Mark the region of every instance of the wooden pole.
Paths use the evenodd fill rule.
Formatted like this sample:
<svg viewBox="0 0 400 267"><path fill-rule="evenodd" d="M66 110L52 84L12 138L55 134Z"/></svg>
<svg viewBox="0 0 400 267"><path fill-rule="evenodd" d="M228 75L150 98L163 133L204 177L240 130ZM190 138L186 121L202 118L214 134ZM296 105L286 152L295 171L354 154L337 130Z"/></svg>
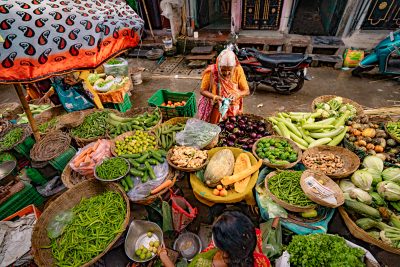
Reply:
<svg viewBox="0 0 400 267"><path fill-rule="evenodd" d="M151 23L148 13L146 5L145 0L142 0L143 4L143 7L145 11L146 17L148 21L150 31L153 38L154 42L156 42L156 40L153 32Z"/></svg>
<svg viewBox="0 0 400 267"><path fill-rule="evenodd" d="M23 108L27 116L29 122L31 126L34 137L37 143L39 141L40 137L39 132L37 126L30 109L29 106L28 102L26 100L23 92L23 88L21 84L19 83L20 84L15 84L15 88Z"/></svg>

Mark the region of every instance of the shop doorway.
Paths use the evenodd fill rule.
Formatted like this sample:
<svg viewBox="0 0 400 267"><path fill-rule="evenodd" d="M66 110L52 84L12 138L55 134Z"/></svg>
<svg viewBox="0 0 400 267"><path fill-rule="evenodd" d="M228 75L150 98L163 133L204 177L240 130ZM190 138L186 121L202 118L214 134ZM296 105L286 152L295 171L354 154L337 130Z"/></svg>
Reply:
<svg viewBox="0 0 400 267"><path fill-rule="evenodd" d="M199 26L206 30L230 30L231 18L231 0L198 0L197 2L198 12Z"/></svg>
<svg viewBox="0 0 400 267"><path fill-rule="evenodd" d="M335 36L347 2L347 0L294 0L293 4L291 20L289 21L290 33L296 34L318 36Z"/></svg>

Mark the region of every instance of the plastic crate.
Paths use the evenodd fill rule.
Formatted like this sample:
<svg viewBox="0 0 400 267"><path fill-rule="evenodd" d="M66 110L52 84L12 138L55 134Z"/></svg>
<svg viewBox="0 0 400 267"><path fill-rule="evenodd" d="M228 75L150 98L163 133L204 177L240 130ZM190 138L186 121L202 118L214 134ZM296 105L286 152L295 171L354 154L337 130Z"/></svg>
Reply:
<svg viewBox="0 0 400 267"><path fill-rule="evenodd" d="M47 181L43 176L37 169L33 168L27 168L26 170L26 174L34 183L39 185L43 185L47 183Z"/></svg>
<svg viewBox="0 0 400 267"><path fill-rule="evenodd" d="M148 99L148 106L159 107L162 113L162 116L164 121L177 117L195 117L197 110L195 92L190 92L184 93L174 92L164 89L160 89ZM174 108L172 107L160 106L167 101L178 102L183 101L187 102L185 106L176 107Z"/></svg>
<svg viewBox="0 0 400 267"><path fill-rule="evenodd" d="M132 106L132 102L131 104L130 98L128 94L125 94L124 99L122 103L108 103L103 106L107 108L115 109L121 112L125 112L131 108Z"/></svg>
<svg viewBox="0 0 400 267"><path fill-rule="evenodd" d="M21 191L14 194L10 198L0 205L0 221L20 210L28 205L33 204L37 206L41 206L44 202L44 198L39 194L33 186L29 184L24 182L25 187Z"/></svg>
<svg viewBox="0 0 400 267"><path fill-rule="evenodd" d="M70 148L65 152L59 156L49 161L50 165L54 167L56 169L62 172L70 160L74 157L77 151L76 150L74 147L70 146Z"/></svg>
<svg viewBox="0 0 400 267"><path fill-rule="evenodd" d="M9 216L2 221L6 221L17 220L20 218L26 215L28 215L32 213L35 215L36 220L40 217L41 213L35 206L36 205L30 204L32 205L29 205L15 213Z"/></svg>
<svg viewBox="0 0 400 267"><path fill-rule="evenodd" d="M26 158L30 158L30 151L35 143L35 141L32 137L28 136L23 142L14 147L14 150L20 154L26 157Z"/></svg>

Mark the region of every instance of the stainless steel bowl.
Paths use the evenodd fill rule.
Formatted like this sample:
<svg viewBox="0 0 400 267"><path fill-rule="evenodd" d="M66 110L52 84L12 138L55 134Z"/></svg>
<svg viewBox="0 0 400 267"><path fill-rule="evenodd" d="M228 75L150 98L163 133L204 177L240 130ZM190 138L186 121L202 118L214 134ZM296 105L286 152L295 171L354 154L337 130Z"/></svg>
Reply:
<svg viewBox="0 0 400 267"><path fill-rule="evenodd" d="M103 179L97 176L96 171L97 167L103 163L105 161L111 159L109 158L105 158L97 164L96 165L94 170L94 174L95 178L101 181L106 182L112 182L117 181L123 178L129 173L130 169L130 164L128 160L124 158L120 157L117 157L123 159L126 163L128 167L127 172L123 175L117 178L113 179Z"/></svg>
<svg viewBox="0 0 400 267"><path fill-rule="evenodd" d="M14 169L15 169L17 162L13 160L9 161L6 161L0 164L0 185L5 185L15 178L11 174Z"/></svg>
<svg viewBox="0 0 400 267"><path fill-rule="evenodd" d="M197 235L190 232L186 232L179 235L179 237L175 240L173 248L181 253L182 257L189 261L191 260L198 254L202 251L202 244L200 239Z"/></svg>
<svg viewBox="0 0 400 267"><path fill-rule="evenodd" d="M125 241L125 252L128 257L132 260L136 262L145 262L149 261L154 258L157 254L153 254L153 256L144 260L140 259L135 253L138 248L142 245L149 248L149 241L159 241L161 246L163 242L163 233L161 228L156 224L152 222L141 220L134 220L130 225ZM154 234L149 238L147 235L148 232L152 232Z"/></svg>

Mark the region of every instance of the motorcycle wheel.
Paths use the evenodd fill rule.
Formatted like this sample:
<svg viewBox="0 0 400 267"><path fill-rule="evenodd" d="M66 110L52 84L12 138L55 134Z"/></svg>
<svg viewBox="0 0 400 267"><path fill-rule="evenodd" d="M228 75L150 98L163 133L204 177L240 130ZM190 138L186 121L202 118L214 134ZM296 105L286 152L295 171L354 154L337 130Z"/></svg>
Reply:
<svg viewBox="0 0 400 267"><path fill-rule="evenodd" d="M277 92L281 94L288 95L292 94L301 90L304 84L304 78L305 77L301 76L300 77L296 75L296 77L290 78L289 79L293 81L289 81L290 87L291 88L279 88L279 86L273 85L273 87Z"/></svg>
<svg viewBox="0 0 400 267"><path fill-rule="evenodd" d="M361 74L364 72L370 71L375 68L373 67L375 66L365 67L358 66L353 70L352 71L352 75L356 77L361 77Z"/></svg>

